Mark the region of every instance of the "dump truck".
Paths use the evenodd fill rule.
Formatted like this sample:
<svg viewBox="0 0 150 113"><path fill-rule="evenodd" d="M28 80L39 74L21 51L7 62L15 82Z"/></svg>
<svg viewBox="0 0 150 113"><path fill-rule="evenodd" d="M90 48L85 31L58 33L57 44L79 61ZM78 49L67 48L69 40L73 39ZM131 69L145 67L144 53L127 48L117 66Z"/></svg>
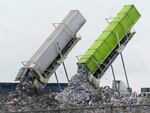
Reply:
<svg viewBox="0 0 150 113"><path fill-rule="evenodd" d="M22 64L24 65L19 71L15 80L18 81L22 81L27 80L32 82L34 87L37 89L41 89L47 84L49 79L54 72L55 74L55 70L63 63L63 61L67 56L71 50L77 43L80 39L82 37L78 37L77 34L77 33L81 27L85 24L86 20L85 19L79 11L80 10L71 10L61 23L53 23L53 24L56 28L52 33L42 45L28 61L23 61Z"/></svg>
<svg viewBox="0 0 150 113"><path fill-rule="evenodd" d="M85 66L91 73L90 80L94 80L95 83L98 84L100 79L111 65L116 58L122 51L130 40L134 35L136 32L133 30L132 32L132 28L141 16L137 9L136 9L134 5L125 5L117 15L113 18L110 19L113 20L109 22L107 18L107 20L109 23L108 27L107 27L95 41L91 46L85 53L86 54L78 56L79 60L77 64L80 65L85 65Z"/></svg>
<svg viewBox="0 0 150 113"><path fill-rule="evenodd" d="M76 34L86 21L84 17L82 15L78 10L72 10L61 23L57 26L55 30L37 51L29 61L23 62L24 66L25 67L21 68L16 78L16 80L24 80L24 78L28 78L32 82L36 89L40 89L42 88L47 84L50 77L61 64L66 57L70 51L74 46L80 39L79 37L76 37ZM94 80L95 83L97 83L116 58L122 51L130 40L134 35L136 31L132 31L132 28L136 22L137 22L141 15L135 7L134 5L125 5L121 10L115 17L110 20L112 20L107 27L95 41L90 48L86 51L84 55L79 56L78 55L79 59L77 63L78 66L83 65L84 65L91 74L89 78L90 81Z"/></svg>

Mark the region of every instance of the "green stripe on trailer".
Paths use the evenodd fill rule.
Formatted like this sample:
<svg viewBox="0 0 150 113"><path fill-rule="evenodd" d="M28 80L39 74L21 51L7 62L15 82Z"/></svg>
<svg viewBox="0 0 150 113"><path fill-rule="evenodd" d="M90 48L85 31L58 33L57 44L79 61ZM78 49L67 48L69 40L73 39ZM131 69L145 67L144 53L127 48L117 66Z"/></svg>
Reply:
<svg viewBox="0 0 150 113"><path fill-rule="evenodd" d="M116 47L117 47L118 41L121 41L125 35L129 32L135 23L137 22L141 15L140 14L134 6L135 5L125 5L122 9L116 16L109 24L108 26L97 39L92 45L80 59L79 58L78 64L85 64L86 66L90 71L93 74L98 70L99 66L99 65L103 64L103 63ZM117 38L118 35L118 40Z"/></svg>

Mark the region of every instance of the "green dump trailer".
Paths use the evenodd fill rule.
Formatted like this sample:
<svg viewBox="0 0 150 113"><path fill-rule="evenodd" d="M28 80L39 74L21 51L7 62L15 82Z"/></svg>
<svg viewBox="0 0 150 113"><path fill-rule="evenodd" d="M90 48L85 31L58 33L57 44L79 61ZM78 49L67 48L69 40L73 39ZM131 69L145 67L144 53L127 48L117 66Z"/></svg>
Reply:
<svg viewBox="0 0 150 113"><path fill-rule="evenodd" d="M80 58L78 62L78 64L84 64L88 69L96 78L100 78L111 64L118 55L119 54L119 50L121 47L125 47L128 42L132 37L135 33L135 32L131 30L134 24L137 22L141 15L140 14L137 10L134 5L125 5L121 10L116 16L116 17L112 19L108 26L95 41L92 45L86 52L84 55L80 56Z"/></svg>

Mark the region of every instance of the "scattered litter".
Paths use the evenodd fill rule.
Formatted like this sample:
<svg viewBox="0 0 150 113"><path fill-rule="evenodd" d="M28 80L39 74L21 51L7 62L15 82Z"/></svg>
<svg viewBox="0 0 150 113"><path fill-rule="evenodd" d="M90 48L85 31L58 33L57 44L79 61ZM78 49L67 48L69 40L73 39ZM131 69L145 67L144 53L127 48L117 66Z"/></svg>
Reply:
<svg viewBox="0 0 150 113"><path fill-rule="evenodd" d="M64 91L60 93L42 94L26 95L28 94L24 92L30 92L32 89L32 84L26 81L19 84L17 87L15 92L9 94L9 96L5 97L0 96L0 112L5 111L15 112L18 111L32 111L43 110L60 109L78 107L84 107L101 106L108 105L115 106L136 105L146 104L150 104L150 99L146 98L143 98L139 96L134 92L130 94L121 94L117 91L113 89L112 89L108 86L98 88L93 85L88 79L89 74L87 70L83 67L78 68L78 73L74 76L71 79L68 87L64 89ZM143 106L145 107L135 108L127 107L121 108L119 107L117 108L112 112L117 113L137 113L135 112L143 113L147 113L150 111L150 107ZM107 113L108 109L94 109L86 113ZM76 112L82 112L84 113L84 110L79 110ZM64 112L62 113L66 113L68 112Z"/></svg>

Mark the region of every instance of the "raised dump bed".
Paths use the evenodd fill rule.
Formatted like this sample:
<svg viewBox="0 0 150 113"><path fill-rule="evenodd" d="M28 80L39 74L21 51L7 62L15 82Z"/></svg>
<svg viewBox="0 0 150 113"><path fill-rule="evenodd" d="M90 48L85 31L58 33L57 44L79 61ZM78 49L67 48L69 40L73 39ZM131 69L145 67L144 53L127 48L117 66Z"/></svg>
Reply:
<svg viewBox="0 0 150 113"><path fill-rule="evenodd" d="M37 89L43 88L47 83L50 77L61 64L71 50L76 44L80 39L82 37L77 37L76 34L85 23L86 21L82 14L78 11L80 10L71 10L67 16L65 17L61 23L55 23L54 25L56 28L52 33L42 45L31 58L27 61L23 62L24 66L25 67L21 68L16 78L17 81L21 81L25 78L27 78L31 80L36 88ZM58 26L55 26L55 24L58 24Z"/></svg>
<svg viewBox="0 0 150 113"><path fill-rule="evenodd" d="M139 12L137 10L134 5L125 5L122 9L116 16L109 24L108 26L95 41L92 45L86 52L84 55L82 55L78 62L78 64L85 64L92 74L99 78L101 77L97 75L99 74L103 71L104 67L108 67L111 63L108 63L111 58L110 59L110 55L112 58L114 55L117 56L117 53L114 53L114 49L115 51L118 47L118 44L121 43L126 45L128 41L125 40L129 38L129 39L133 36L135 32L130 32L133 26L141 16ZM104 72L106 70L105 68ZM115 56L114 58L116 58Z"/></svg>

